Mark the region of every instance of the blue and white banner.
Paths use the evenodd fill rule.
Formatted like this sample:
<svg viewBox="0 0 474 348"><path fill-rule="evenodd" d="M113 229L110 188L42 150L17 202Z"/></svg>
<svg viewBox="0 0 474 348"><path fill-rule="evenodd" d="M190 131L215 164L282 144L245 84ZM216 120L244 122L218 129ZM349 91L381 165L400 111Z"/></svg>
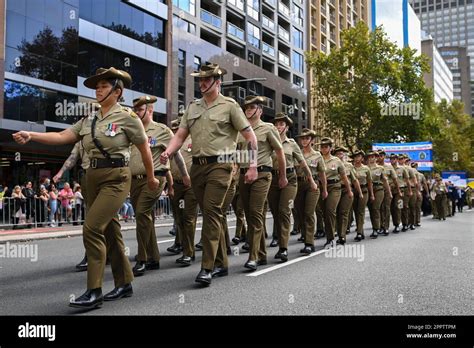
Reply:
<svg viewBox="0 0 474 348"><path fill-rule="evenodd" d="M384 150L388 156L393 153L398 154L402 153L408 155L410 159L418 164L418 171L433 171L433 155L432 151L433 147L431 142L414 142L412 143L376 143L372 145L372 150Z"/></svg>
<svg viewBox="0 0 474 348"><path fill-rule="evenodd" d="M465 171L443 171L441 174L442 179L446 182L448 181L453 182L454 186L463 187L467 186L467 172Z"/></svg>

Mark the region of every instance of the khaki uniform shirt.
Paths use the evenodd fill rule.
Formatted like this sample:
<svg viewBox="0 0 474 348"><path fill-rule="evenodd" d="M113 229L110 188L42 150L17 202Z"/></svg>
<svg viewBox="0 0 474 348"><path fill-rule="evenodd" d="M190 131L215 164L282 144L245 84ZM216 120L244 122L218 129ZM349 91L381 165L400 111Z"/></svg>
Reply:
<svg viewBox="0 0 474 348"><path fill-rule="evenodd" d="M189 174L191 169L192 163L192 158L191 154L192 148L192 143L191 138L189 135L184 142L180 150L181 155L182 154L188 172ZM172 160L170 165L171 167L171 173L173 177L174 180L182 180L182 177L177 165L176 164L174 160Z"/></svg>
<svg viewBox="0 0 474 348"><path fill-rule="evenodd" d="M273 124L264 122L260 120L253 129L257 139L258 145L257 166L267 166L272 167L273 164L272 159L273 150L278 150L283 148L277 129ZM248 143L240 133L238 139L238 148L242 154L248 153ZM249 168L249 156L241 156L241 159L237 161L241 168Z"/></svg>
<svg viewBox="0 0 474 348"><path fill-rule="evenodd" d="M393 185L394 181L397 180L397 174L395 170L392 165L388 163L384 163L383 168L384 166L384 173L388 181L389 185Z"/></svg>
<svg viewBox="0 0 474 348"><path fill-rule="evenodd" d="M447 188L444 182L437 183L436 181L433 188L436 193L436 194L447 193Z"/></svg>
<svg viewBox="0 0 474 348"><path fill-rule="evenodd" d="M170 169L170 165L169 161L164 165L160 163L160 155L167 147L174 134L166 125L152 121L151 121L145 130L153 159L154 171ZM132 146L131 153L130 166L132 175L146 175L146 170L140 152L136 146Z"/></svg>
<svg viewBox="0 0 474 348"><path fill-rule="evenodd" d="M294 168L296 163L298 166L304 159L302 152L295 140L290 138L286 138L282 143L285 157L286 161L286 168ZM274 171L279 169L278 162L275 152L274 151L272 154L273 166Z"/></svg>
<svg viewBox="0 0 474 348"><path fill-rule="evenodd" d="M235 152L238 132L250 126L241 108L234 99L219 94L209 107L203 99L198 99L190 103L184 114L179 128L184 128L189 130L193 143L192 149L191 153L193 157L199 157L216 156L226 154L230 154Z"/></svg>
<svg viewBox="0 0 474 348"><path fill-rule="evenodd" d="M405 168L401 166L397 165L398 166L393 166L395 171L397 175L397 178L399 185L400 188L403 188L407 187L405 179L409 179L409 175Z"/></svg>
<svg viewBox="0 0 474 348"><path fill-rule="evenodd" d="M72 125L70 129L81 138L85 150L90 158L105 158L95 145L92 139L91 128L93 118L97 114L97 119L95 130L95 135L102 145L112 158L123 158L128 162L130 158L130 144L142 144L147 141L147 137L143 125L135 113L128 108L123 107L117 103L104 115L102 115L102 109L88 117ZM105 134L110 128L114 130L115 136Z"/></svg>
<svg viewBox="0 0 474 348"><path fill-rule="evenodd" d="M81 167L85 170L89 169L90 164L90 160L88 155L84 148L82 140L77 142L74 146L72 152L71 150L71 154L76 154L80 157L81 161Z"/></svg>
<svg viewBox="0 0 474 348"><path fill-rule="evenodd" d="M341 180L341 175L345 173L345 168L343 163L340 159L336 157L331 155L329 159L328 160L324 159L325 164L326 168L326 172L327 180Z"/></svg>
<svg viewBox="0 0 474 348"><path fill-rule="evenodd" d="M320 152L313 149L311 149L310 153L306 154L303 151L303 156L307 164L311 171L313 176L315 176L319 173L324 173L326 170L326 166L323 158ZM302 166L298 166L296 170L298 176L302 177L306 177L304 170L300 167Z"/></svg>
<svg viewBox="0 0 474 348"><path fill-rule="evenodd" d="M375 165L373 166L369 166L370 172L371 170L372 180L373 184L382 184L385 177L384 171L384 167L383 167L379 165Z"/></svg>
<svg viewBox="0 0 474 348"><path fill-rule="evenodd" d="M369 183L367 182L372 182L372 175L370 170L368 166L362 164L360 167L355 166L356 175L358 179L361 186L365 186Z"/></svg>
<svg viewBox="0 0 474 348"><path fill-rule="evenodd" d="M420 191L424 191L424 184L422 184L426 182L426 179L424 175L416 169L414 169L415 171L416 176L420 187Z"/></svg>

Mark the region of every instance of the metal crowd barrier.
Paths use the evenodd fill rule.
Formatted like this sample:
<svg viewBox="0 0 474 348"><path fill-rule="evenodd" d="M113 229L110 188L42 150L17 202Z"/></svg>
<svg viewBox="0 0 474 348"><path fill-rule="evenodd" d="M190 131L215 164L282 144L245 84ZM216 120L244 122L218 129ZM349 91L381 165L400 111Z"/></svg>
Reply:
<svg viewBox="0 0 474 348"><path fill-rule="evenodd" d="M0 229L8 230L13 229L35 228L48 227L56 227L65 225L78 225L83 223L86 215L84 205L77 207L72 203L71 210L70 216L67 216L67 210L63 208L59 199L56 204L57 209L53 217L51 210L52 208L50 200L45 203L39 198L21 200L17 198L5 197L0 202ZM156 220L173 218L170 198L167 196L161 196L156 202L154 208L155 216ZM122 209L118 212L121 220L125 220ZM226 215L232 215L233 211L230 205ZM134 221L134 216L128 216L127 221ZM198 217L203 215L198 206Z"/></svg>

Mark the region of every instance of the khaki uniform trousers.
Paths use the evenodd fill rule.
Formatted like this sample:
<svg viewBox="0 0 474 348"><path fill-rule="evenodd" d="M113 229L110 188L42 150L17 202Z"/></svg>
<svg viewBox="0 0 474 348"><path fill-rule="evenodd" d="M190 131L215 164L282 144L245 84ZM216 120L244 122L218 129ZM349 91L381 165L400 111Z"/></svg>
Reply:
<svg viewBox="0 0 474 348"><path fill-rule="evenodd" d="M388 231L390 227L390 221L391 205L392 199L389 195L389 192L384 189L384 198L382 203L380 212L381 214L381 228L385 230L386 231ZM395 191L395 186L391 186L390 189L391 187L392 198L395 194L396 190Z"/></svg>
<svg viewBox="0 0 474 348"><path fill-rule="evenodd" d="M335 183L333 184L328 184L327 187L328 195L326 199L322 201L322 205L324 217L324 222L325 230L327 241L331 241L335 238L336 220L336 215L337 207L339 203L341 196L341 183Z"/></svg>
<svg viewBox="0 0 474 348"><path fill-rule="evenodd" d="M247 229L245 223L245 215L239 189L238 186L231 204L236 217L236 224L235 237L242 238L246 238L247 233ZM240 183L237 184L240 185Z"/></svg>
<svg viewBox="0 0 474 348"><path fill-rule="evenodd" d="M394 227L398 227L400 225L401 221L401 214L403 206L403 200L404 198L397 193L399 192L393 191L393 197L391 203L391 211L392 219ZM401 187L400 190L404 197L407 193L407 192L406 188Z"/></svg>
<svg viewBox="0 0 474 348"><path fill-rule="evenodd" d="M311 190L310 182L305 177L298 180L298 187L297 194L295 199L296 221L299 221L299 228L306 245L314 245L315 223L316 223L315 216L315 212L320 194L320 190L314 191Z"/></svg>
<svg viewBox="0 0 474 348"><path fill-rule="evenodd" d="M422 196L416 198L415 213L415 224L420 224L421 222L421 214L423 198L423 193L422 191Z"/></svg>
<svg viewBox="0 0 474 348"><path fill-rule="evenodd" d="M415 188L411 188L413 193L409 200L408 219L408 224L410 225L414 225L415 223L416 218L417 200L417 192Z"/></svg>
<svg viewBox="0 0 474 348"><path fill-rule="evenodd" d="M88 260L87 279L87 289L102 288L105 265L107 255L110 259L115 288L131 282L134 278L128 258L126 254L117 213L122 206L130 190L131 182L131 175L129 167L103 168L98 169L88 168L86 176L88 214L83 225L83 240Z"/></svg>
<svg viewBox="0 0 474 348"><path fill-rule="evenodd" d="M274 219L274 231L278 240L280 249L281 248L287 249L291 224L291 210L293 206L297 191L297 178L296 173L287 173L288 185L282 189L279 188L279 179L277 174L273 176L268 195L268 203Z"/></svg>
<svg viewBox="0 0 474 348"><path fill-rule="evenodd" d="M383 187L374 185L374 196L375 198L373 202L369 200L368 204L370 217L372 226L372 229L377 230L379 230L381 225L381 215L380 211L382 203L384 199L384 191Z"/></svg>
<svg viewBox="0 0 474 348"><path fill-rule="evenodd" d="M202 234L201 241L203 246L202 257L202 268L208 270L212 270L216 267L228 267L228 261L226 249L226 243L223 222L224 217L222 213L225 198L231 182L231 175L232 165L229 163L210 163L202 165L193 164L190 173L194 193L202 212L203 217Z"/></svg>
<svg viewBox="0 0 474 348"><path fill-rule="evenodd" d="M351 211L354 197L349 197L348 192L344 189L341 194L341 198L338 205L337 209L336 228L337 233L339 237L345 239L346 235L347 228L349 225L349 215Z"/></svg>
<svg viewBox="0 0 474 348"><path fill-rule="evenodd" d="M402 189L403 195L402 200L403 198L403 207L401 210L401 217L402 225L404 226L408 226L409 222L409 204L410 200L408 188L406 187Z"/></svg>
<svg viewBox="0 0 474 348"><path fill-rule="evenodd" d="M367 188L362 188L363 198L360 198L359 195L355 195L353 204L353 208L355 216L356 224L356 230L357 234L365 235L364 234L364 228L363 228L365 217L365 208L366 208L369 197L369 193Z"/></svg>
<svg viewBox="0 0 474 348"><path fill-rule="evenodd" d="M175 218L177 229L177 238L179 234L179 239L176 239L176 244L178 241L183 247L183 255L186 256L193 257L195 253L194 241L197 216L197 201L195 197L193 189L191 187L187 187L180 181L174 180L174 196L172 201L173 213L175 214Z"/></svg>
<svg viewBox="0 0 474 348"><path fill-rule="evenodd" d="M255 261L259 260L263 260L267 258L264 229L266 213L266 204L265 204L272 180L272 174L269 172L260 172L256 181L251 184L245 184L245 175L241 174L239 178L239 188L240 198L244 209L248 227L247 234L247 241L249 245L249 260Z"/></svg>

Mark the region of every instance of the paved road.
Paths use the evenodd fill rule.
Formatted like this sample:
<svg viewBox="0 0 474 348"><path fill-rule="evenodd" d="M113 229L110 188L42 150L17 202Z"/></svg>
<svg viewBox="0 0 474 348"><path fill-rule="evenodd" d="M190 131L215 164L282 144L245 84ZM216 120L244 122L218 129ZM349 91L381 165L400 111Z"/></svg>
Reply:
<svg viewBox="0 0 474 348"><path fill-rule="evenodd" d="M268 248L269 264L259 268L258 273L248 273L243 267L248 254L230 256L230 274L226 277L214 279L210 288L200 288L194 279L200 268L201 255L198 251L196 263L184 269L175 264L176 255L169 255L166 249L173 242L167 227L158 229L158 240L162 254L161 269L149 272L134 281L134 297L107 303L100 309L80 314L85 315L207 315L376 315L472 315L473 291L472 287L474 256L473 240L474 209L442 222L423 217L422 227L415 230L357 243L353 242L354 232L348 235L349 247L357 246L352 256L321 251L324 240L316 240L317 253L305 258L298 252L302 245L292 235L289 248L290 261L283 265L273 258L277 248ZM28 244L38 247L38 259L35 263L25 258L0 258L0 314L31 315L65 315L79 313L67 305L70 294L80 295L85 290L86 273L74 273L74 266L83 256L82 237L37 240ZM125 231L124 239L132 257L136 252L135 231ZM103 292L113 289L111 270L107 266ZM271 231L273 221L269 219L267 225ZM200 228L196 237L197 242L200 232Z"/></svg>

